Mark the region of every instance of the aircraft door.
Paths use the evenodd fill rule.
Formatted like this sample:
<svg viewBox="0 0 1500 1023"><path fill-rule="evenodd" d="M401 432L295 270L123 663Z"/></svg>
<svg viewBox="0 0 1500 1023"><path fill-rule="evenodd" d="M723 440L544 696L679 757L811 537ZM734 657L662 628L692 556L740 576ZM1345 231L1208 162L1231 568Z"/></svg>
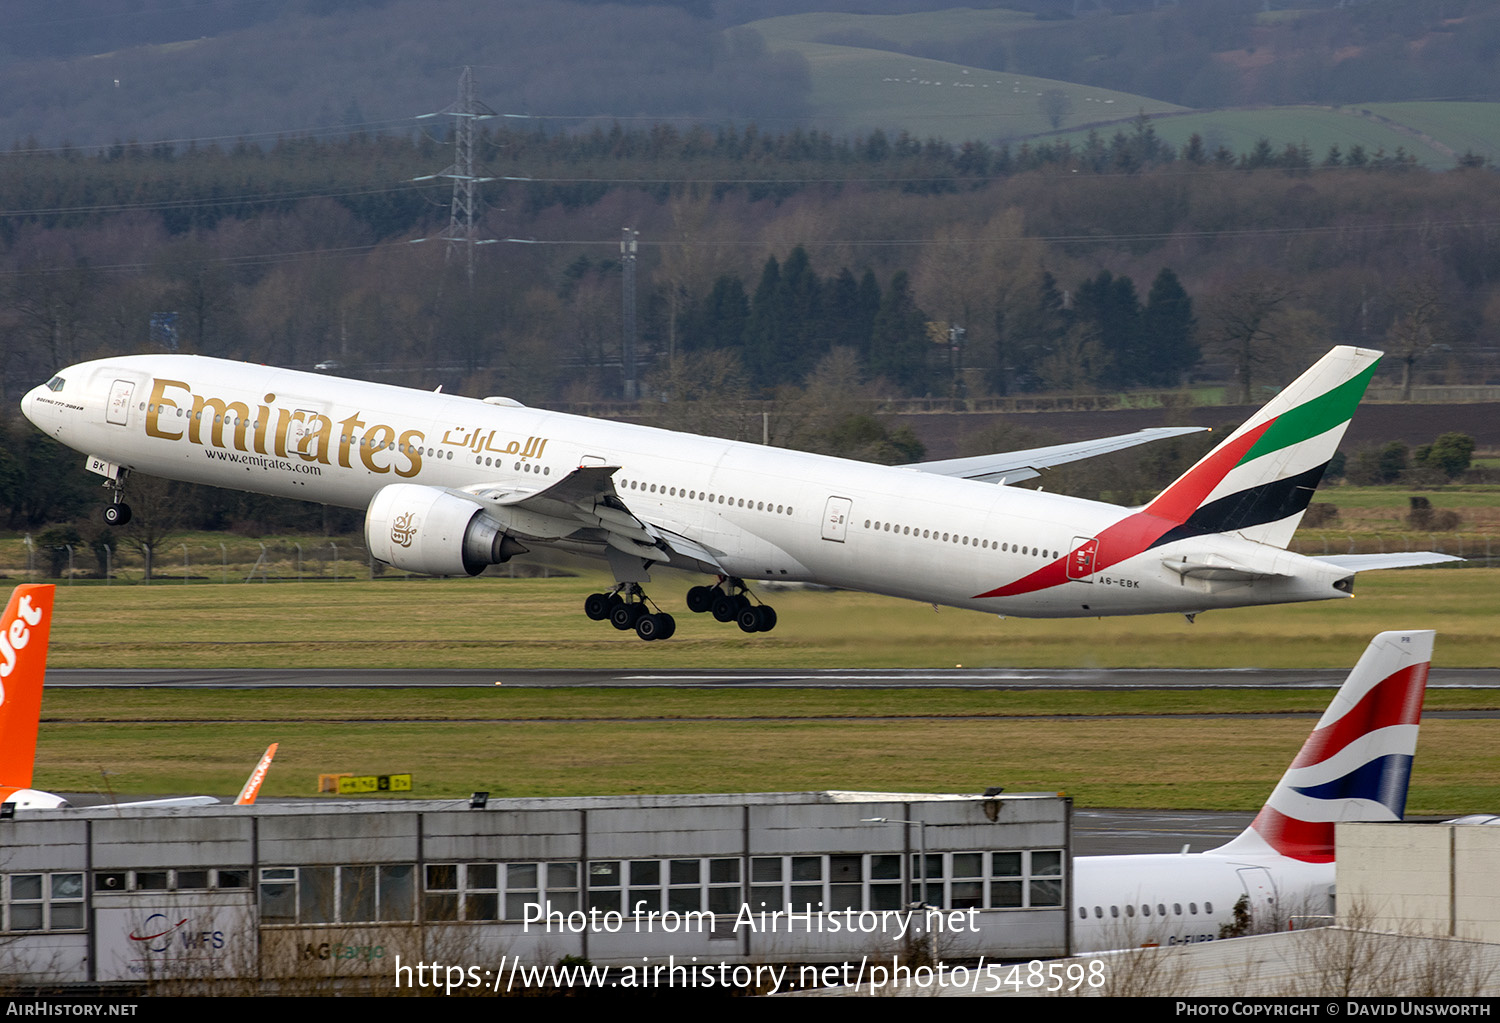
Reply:
<svg viewBox="0 0 1500 1023"><path fill-rule="evenodd" d="M833 496L828 499L824 515L821 535L823 539L840 543L845 542L849 517L852 509L852 499Z"/></svg>
<svg viewBox="0 0 1500 1023"><path fill-rule="evenodd" d="M1245 893L1248 897L1251 914L1258 920L1266 919L1275 910L1277 901L1277 890L1269 868L1245 866L1237 868Z"/></svg>
<svg viewBox="0 0 1500 1023"><path fill-rule="evenodd" d="M1094 572L1099 543L1098 538L1082 537L1074 537L1073 549L1067 560L1067 577L1071 580L1093 583L1091 577Z"/></svg>
<svg viewBox="0 0 1500 1023"><path fill-rule="evenodd" d="M128 415L135 385L132 381L118 379L111 382L106 409L106 418L108 423L124 426L128 425Z"/></svg>

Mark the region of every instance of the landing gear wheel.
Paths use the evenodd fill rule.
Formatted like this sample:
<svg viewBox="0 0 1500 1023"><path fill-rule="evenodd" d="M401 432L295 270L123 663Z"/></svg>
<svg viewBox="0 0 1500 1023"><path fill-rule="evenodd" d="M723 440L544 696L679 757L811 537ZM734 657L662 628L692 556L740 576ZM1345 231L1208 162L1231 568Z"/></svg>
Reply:
<svg viewBox="0 0 1500 1023"><path fill-rule="evenodd" d="M131 520L132 514L129 505L124 503L115 503L105 506L103 513L103 521L110 526L123 526Z"/></svg>
<svg viewBox="0 0 1500 1023"><path fill-rule="evenodd" d="M767 632L774 628L777 620L775 611L768 605L748 606L742 609L736 619L739 628L746 633Z"/></svg>
<svg viewBox="0 0 1500 1023"><path fill-rule="evenodd" d="M740 608L737 595L721 594L713 600L711 607L713 616L718 622L727 623L733 621L737 618Z"/></svg>
<svg viewBox="0 0 1500 1023"><path fill-rule="evenodd" d="M609 618L614 606L614 602L619 600L615 594L595 593L586 598L584 605L585 614L590 619L596 621L602 621Z"/></svg>
<svg viewBox="0 0 1500 1023"><path fill-rule="evenodd" d="M649 641L669 638L675 631L675 621L671 616L665 613L642 615L635 624L636 633L642 640Z"/></svg>
<svg viewBox="0 0 1500 1023"><path fill-rule="evenodd" d="M617 630L626 631L636 628L638 621L646 612L644 605L637 603L619 603L610 613L610 622Z"/></svg>
<svg viewBox="0 0 1500 1023"><path fill-rule="evenodd" d="M712 609L715 598L715 589L707 586L696 586L689 589L686 598L686 603L689 610L694 613L705 613Z"/></svg>

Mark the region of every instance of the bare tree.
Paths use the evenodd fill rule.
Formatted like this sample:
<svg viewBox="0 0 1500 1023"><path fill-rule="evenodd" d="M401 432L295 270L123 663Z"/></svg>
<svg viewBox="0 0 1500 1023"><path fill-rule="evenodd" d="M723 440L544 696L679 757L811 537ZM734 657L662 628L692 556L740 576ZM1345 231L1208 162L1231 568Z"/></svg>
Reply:
<svg viewBox="0 0 1500 1023"><path fill-rule="evenodd" d="M1411 397L1414 367L1421 358L1434 351L1446 348L1452 336L1440 290L1431 278L1414 282L1400 291L1400 304L1403 310L1395 319L1386 334L1387 347L1401 363L1401 399L1409 401Z"/></svg>
<svg viewBox="0 0 1500 1023"><path fill-rule="evenodd" d="M1071 97L1065 90L1054 88L1042 93L1038 100L1039 108L1054 130L1058 129L1065 118L1073 112L1073 103Z"/></svg>
<svg viewBox="0 0 1500 1023"><path fill-rule="evenodd" d="M132 474L129 481L128 493L132 510L131 521L121 529L120 542L141 554L144 565L144 581L149 583L152 577L156 552L164 546L179 529L182 503L177 485L156 477Z"/></svg>
<svg viewBox="0 0 1500 1023"><path fill-rule="evenodd" d="M1255 402L1255 382L1279 365L1319 332L1320 322L1315 315L1294 305L1298 293L1291 284L1271 276L1255 275L1211 300L1205 316L1205 341L1233 362L1240 389L1239 400L1243 405Z"/></svg>

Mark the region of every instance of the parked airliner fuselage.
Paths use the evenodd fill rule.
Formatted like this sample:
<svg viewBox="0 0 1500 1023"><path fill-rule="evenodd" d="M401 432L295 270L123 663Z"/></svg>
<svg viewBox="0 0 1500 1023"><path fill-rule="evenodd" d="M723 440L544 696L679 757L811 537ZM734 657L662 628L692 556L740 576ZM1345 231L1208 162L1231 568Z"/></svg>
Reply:
<svg viewBox="0 0 1500 1023"><path fill-rule="evenodd" d="M1221 848L1201 853L1076 857L1073 862L1074 950L1079 952L1137 946L1189 943L1218 938L1222 927L1236 925L1235 906L1243 898L1250 923L1256 930L1281 929L1292 923L1315 924L1333 912L1337 821L1399 821L1403 819L1434 640L1431 630L1380 633L1371 642L1247 830Z"/></svg>
<svg viewBox="0 0 1500 1023"><path fill-rule="evenodd" d="M1233 923L1235 906L1242 898L1256 928L1321 925L1334 910L1335 863L1307 863L1279 856L1226 856L1212 853L1152 854L1074 858L1074 951L1081 952L1149 945L1190 944L1220 938L1222 928Z"/></svg>

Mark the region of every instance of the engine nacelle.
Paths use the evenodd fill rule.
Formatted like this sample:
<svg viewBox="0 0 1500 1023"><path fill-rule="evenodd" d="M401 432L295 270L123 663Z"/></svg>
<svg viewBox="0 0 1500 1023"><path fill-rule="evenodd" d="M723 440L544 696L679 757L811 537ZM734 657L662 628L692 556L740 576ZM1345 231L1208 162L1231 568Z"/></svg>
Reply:
<svg viewBox="0 0 1500 1023"><path fill-rule="evenodd" d="M26 788L10 789L0 788L0 803L13 805L20 809L54 809L71 807L67 800L52 793Z"/></svg>
<svg viewBox="0 0 1500 1023"><path fill-rule="evenodd" d="M404 570L431 575L479 575L488 565L502 563L527 549L505 533L501 524L486 514L479 504L437 488L413 484L394 484L380 489L367 510L365 532L368 548L376 559Z"/></svg>

